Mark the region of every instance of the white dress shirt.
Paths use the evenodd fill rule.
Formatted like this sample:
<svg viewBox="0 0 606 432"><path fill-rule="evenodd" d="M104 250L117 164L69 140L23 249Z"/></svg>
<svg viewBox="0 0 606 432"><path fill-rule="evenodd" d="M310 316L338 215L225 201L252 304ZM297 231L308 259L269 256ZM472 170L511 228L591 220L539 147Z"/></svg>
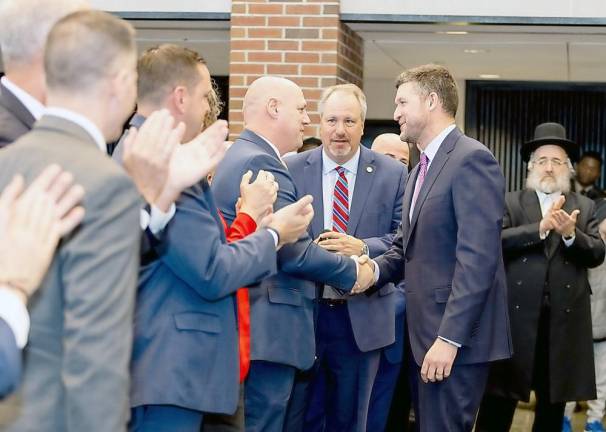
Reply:
<svg viewBox="0 0 606 432"><path fill-rule="evenodd" d="M23 302L17 294L11 289L5 286L0 285L0 318L6 322L14 334L17 345L19 348L23 348L27 342L30 325L30 319L26 308Z"/></svg>
<svg viewBox="0 0 606 432"><path fill-rule="evenodd" d="M26 108L32 115L36 120L39 120L45 112L45 108L43 104L24 90L22 89L11 81L5 75L0 80L0 81Z"/></svg>
<svg viewBox="0 0 606 432"><path fill-rule="evenodd" d="M334 189L338 178L338 174L336 170L338 166L342 166L345 170L345 175L348 185L348 193L349 211L351 207L360 154L359 148L350 160L343 164L339 165L335 162L326 154L325 150L322 150L322 187L323 191L324 225L324 229L333 230L333 224L332 219L333 209Z"/></svg>

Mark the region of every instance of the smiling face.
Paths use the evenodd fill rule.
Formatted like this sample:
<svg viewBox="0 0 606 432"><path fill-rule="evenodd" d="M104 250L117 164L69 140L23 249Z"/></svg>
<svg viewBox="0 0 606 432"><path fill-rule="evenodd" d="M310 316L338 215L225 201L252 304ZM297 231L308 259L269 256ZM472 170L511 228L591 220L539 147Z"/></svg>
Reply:
<svg viewBox="0 0 606 432"><path fill-rule="evenodd" d="M353 94L340 91L336 91L324 102L320 128L320 137L327 155L338 164L343 164L352 158L359 148L362 135L363 135L364 123L362 119L362 109L358 100Z"/></svg>
<svg viewBox="0 0 606 432"><path fill-rule="evenodd" d="M405 142L416 144L418 143L428 125L430 109L427 97L422 96L419 88L417 84L413 82L405 82L398 87L395 99L395 103L394 120L400 125L400 139Z"/></svg>

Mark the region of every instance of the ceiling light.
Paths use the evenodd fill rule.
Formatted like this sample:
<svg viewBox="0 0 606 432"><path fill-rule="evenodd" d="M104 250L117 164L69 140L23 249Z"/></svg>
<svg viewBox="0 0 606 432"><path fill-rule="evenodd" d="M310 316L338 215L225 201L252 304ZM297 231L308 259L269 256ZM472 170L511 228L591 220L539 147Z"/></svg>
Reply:
<svg viewBox="0 0 606 432"><path fill-rule="evenodd" d="M497 74L480 74L479 77L483 79L497 79L501 78L501 76Z"/></svg>
<svg viewBox="0 0 606 432"><path fill-rule="evenodd" d="M464 31L438 31L437 34L457 35L465 35L469 33L470 32Z"/></svg>
<svg viewBox="0 0 606 432"><path fill-rule="evenodd" d="M485 49L466 49L465 48L464 53L471 54L477 54L486 53L489 51Z"/></svg>

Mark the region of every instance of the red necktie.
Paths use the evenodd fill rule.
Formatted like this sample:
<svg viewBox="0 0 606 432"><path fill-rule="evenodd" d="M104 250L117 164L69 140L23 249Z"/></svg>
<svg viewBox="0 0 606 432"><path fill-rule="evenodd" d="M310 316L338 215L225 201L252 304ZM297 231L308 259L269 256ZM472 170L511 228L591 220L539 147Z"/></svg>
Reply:
<svg viewBox="0 0 606 432"><path fill-rule="evenodd" d="M346 233L349 219L349 209L348 186L348 182L345 173L345 169L339 165L335 169L338 175L334 190L333 199L333 210L332 214L333 230L337 232Z"/></svg>
<svg viewBox="0 0 606 432"><path fill-rule="evenodd" d="M244 287L238 289L236 293L236 304L239 346L239 358L240 382L243 382L246 377L249 370L250 364L251 343L250 336L250 306L248 289ZM219 213L225 230L227 241L230 243L243 238L250 234L254 233L256 229L256 223L250 216L245 213L239 213L229 229L220 211Z"/></svg>

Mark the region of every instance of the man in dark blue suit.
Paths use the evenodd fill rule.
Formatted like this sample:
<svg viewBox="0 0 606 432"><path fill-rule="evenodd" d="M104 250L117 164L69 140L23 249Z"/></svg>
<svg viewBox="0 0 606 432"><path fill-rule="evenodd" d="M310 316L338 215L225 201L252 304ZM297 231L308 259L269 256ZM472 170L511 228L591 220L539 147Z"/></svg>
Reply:
<svg viewBox="0 0 606 432"><path fill-rule="evenodd" d="M404 194L402 226L391 248L376 260L375 273L378 287L389 281L401 280L405 271L408 333L414 363L411 368L414 403L421 432L442 430L468 432L472 430L487 378L489 362L510 357L512 351L507 308L505 276L500 241L504 204L504 179L497 162L485 146L461 133L454 124L458 101L455 81L446 68L435 65L426 65L403 72L398 78L394 118L400 125L402 140L417 145L422 152L420 162L412 172Z"/></svg>
<svg viewBox="0 0 606 432"><path fill-rule="evenodd" d="M302 192L314 196L315 215L309 230L311 237L317 239L319 245L329 251L346 255L367 255L374 257L384 253L390 246L401 219L402 198L407 171L404 165L360 145L366 112L366 97L355 84L345 84L327 88L320 101L320 135L323 146L285 159L297 188ZM370 397L381 354L381 349L395 342L396 294L394 284L388 283L371 296L342 294L327 286L320 287L316 335L316 361L308 394L308 401L303 431L365 431ZM343 171L346 196L345 206L341 209L334 194L342 192L337 184L340 177L339 170ZM344 225L335 220L335 212L344 209Z"/></svg>
<svg viewBox="0 0 606 432"><path fill-rule="evenodd" d="M314 211L304 201L272 215L264 224L269 227L233 244L227 244L222 222L208 183L203 180L183 191L176 203L176 212L162 231L162 236L151 243L152 251L144 256L140 273L134 328L135 337L131 362L132 380L131 398L132 414L130 428L134 431L172 430L198 432L206 412L231 414L236 410L239 394L239 360L235 294L241 286L252 285L276 272L276 248L297 239L306 228ZM211 89L209 70L197 53L175 45L164 45L148 51L139 60L139 101L134 121L141 125L151 113L163 108L185 125L184 138L189 139L198 135L202 120L208 109L207 97ZM227 133L226 123L221 121L211 127L204 135L220 135L222 141ZM265 212L252 215L260 225ZM118 149L114 155L119 158L123 150ZM270 177L274 192L277 186ZM172 195L170 190L160 194Z"/></svg>
<svg viewBox="0 0 606 432"><path fill-rule="evenodd" d="M281 249L278 255L279 272L276 276L264 280L259 289L251 290L251 367L245 386L245 423L247 431L282 431L287 405L291 392L296 371L308 369L314 364L315 346L313 313L316 291L314 282L326 283L342 291L351 291L355 284L357 263L350 257L331 253L317 246L307 234L294 243ZM239 177L249 170L255 172L261 169L271 172L280 186L275 208L280 208L295 201L300 193L282 159L282 155L301 146L304 130L309 121L306 111L306 101L300 88L289 80L273 77L261 77L249 87L244 100L244 119L246 128L228 151L226 156L218 167L212 185L219 207L229 223L235 218L234 207L239 195ZM372 278L372 270L367 264L358 266L361 280Z"/></svg>

